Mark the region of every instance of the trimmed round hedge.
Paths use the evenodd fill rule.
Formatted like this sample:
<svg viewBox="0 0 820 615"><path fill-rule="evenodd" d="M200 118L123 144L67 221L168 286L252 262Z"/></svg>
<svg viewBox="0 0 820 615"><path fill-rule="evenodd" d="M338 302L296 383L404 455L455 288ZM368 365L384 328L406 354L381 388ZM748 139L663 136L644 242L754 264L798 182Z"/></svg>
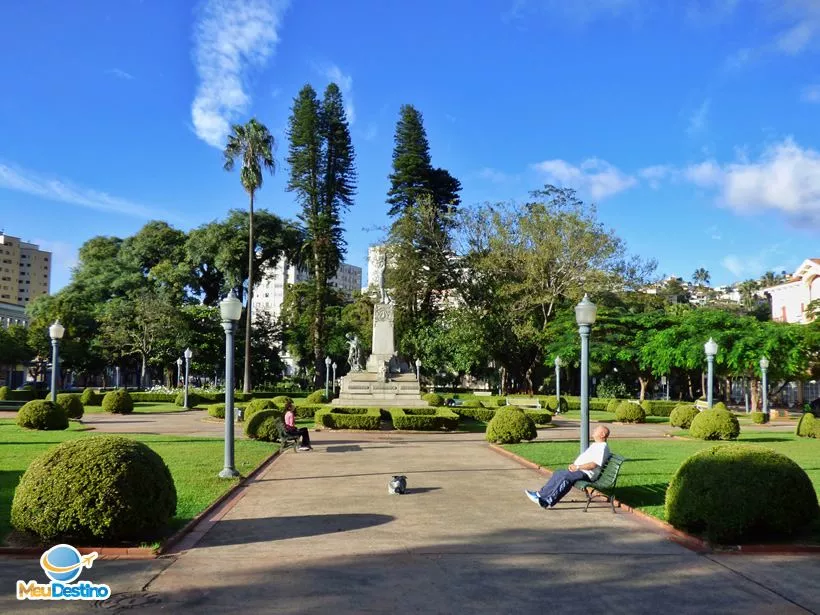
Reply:
<svg viewBox="0 0 820 615"><path fill-rule="evenodd" d="M225 419L225 404L217 404L211 405L208 409L208 414L214 418Z"/></svg>
<svg viewBox="0 0 820 615"><path fill-rule="evenodd" d="M276 410L276 407L271 399L255 399L250 401L245 408L243 421L248 422L253 415L263 410ZM280 416L281 412L279 412Z"/></svg>
<svg viewBox="0 0 820 615"><path fill-rule="evenodd" d="M133 412L133 401L129 393L122 388L106 393L102 402L102 408L106 413L129 414Z"/></svg>
<svg viewBox="0 0 820 615"><path fill-rule="evenodd" d="M328 400L324 390L317 390L307 395L306 402L310 404L324 404L328 402Z"/></svg>
<svg viewBox="0 0 820 615"><path fill-rule="evenodd" d="M281 413L275 410L259 410L246 420L245 427L245 432L248 437L252 439L272 442L278 440L278 431L276 428L276 421L281 420Z"/></svg>
<svg viewBox="0 0 820 615"><path fill-rule="evenodd" d="M68 417L63 408L47 400L32 400L23 405L18 412L17 417L17 425L24 428L38 430L63 430L68 428L69 424Z"/></svg>
<svg viewBox="0 0 820 615"><path fill-rule="evenodd" d="M80 400L84 406L101 406L102 396L93 389L89 387L90 388L85 388L80 396Z"/></svg>
<svg viewBox="0 0 820 615"><path fill-rule="evenodd" d="M701 411L694 418L691 423L689 430L690 436L704 440L736 440L740 432L740 426L738 420L730 411L712 408L714 409Z"/></svg>
<svg viewBox="0 0 820 615"><path fill-rule="evenodd" d="M754 424L763 424L767 423L769 418L767 413L761 412L756 411L751 413L751 418Z"/></svg>
<svg viewBox="0 0 820 615"><path fill-rule="evenodd" d="M0 400L6 400L8 396L9 391L9 387L4 385L5 386L0 386Z"/></svg>
<svg viewBox="0 0 820 615"><path fill-rule="evenodd" d="M68 393L57 394L57 405L63 409L69 419L81 419L84 413L84 407L79 395Z"/></svg>
<svg viewBox="0 0 820 615"><path fill-rule="evenodd" d="M628 401L623 401L618 406L615 412L616 418L617 421L627 423L645 423L646 419L646 412L639 404Z"/></svg>
<svg viewBox="0 0 820 615"><path fill-rule="evenodd" d="M718 401L719 402L714 402L712 407L711 410L717 410L728 411L728 409L724 402Z"/></svg>
<svg viewBox="0 0 820 615"><path fill-rule="evenodd" d="M800 437L807 437L809 438L816 437L817 428L820 427L820 420L819 422L811 412L804 412L798 422L796 429L796 435Z"/></svg>
<svg viewBox="0 0 820 615"><path fill-rule="evenodd" d="M678 427L684 429L689 429L693 420L699 413L697 407L692 404L680 404L675 407L670 415L670 425L673 427Z"/></svg>
<svg viewBox="0 0 820 615"><path fill-rule="evenodd" d="M171 473L161 457L145 444L119 436L94 436L65 442L50 449L34 460L24 474L15 492L11 510L11 522L16 529L36 534L43 539L67 538L118 540L156 537L166 526L176 511L177 495Z"/></svg>
<svg viewBox="0 0 820 615"><path fill-rule="evenodd" d="M289 403L293 404L293 399L288 396L277 396L272 399L272 401L275 407L279 409L284 410L285 406Z"/></svg>
<svg viewBox="0 0 820 615"><path fill-rule="evenodd" d="M485 435L486 441L504 444L517 443L523 440L533 440L538 436L534 421L519 408L511 406L498 409L487 426Z"/></svg>
<svg viewBox="0 0 820 615"><path fill-rule="evenodd" d="M569 409L568 402L564 397L556 398L556 396L550 396L543 399L544 408L554 413L558 412L561 413L566 413Z"/></svg>
<svg viewBox="0 0 820 615"><path fill-rule="evenodd" d="M437 393L431 392L423 395L422 399L427 402L429 406L438 407L443 406L445 401L443 396Z"/></svg>
<svg viewBox="0 0 820 615"><path fill-rule="evenodd" d="M686 459L675 474L666 492L665 517L676 528L703 535L711 541L722 543L739 542L791 535L803 529L819 514L817 496L806 472L793 461L784 455L760 446L735 444L716 446L699 452Z"/></svg>
<svg viewBox="0 0 820 615"><path fill-rule="evenodd" d="M614 413L617 409L620 404L623 400L614 398L607 401L606 411Z"/></svg>
<svg viewBox="0 0 820 615"><path fill-rule="evenodd" d="M200 396L196 394L189 391L188 398L188 409L194 408L202 404L203 400ZM180 407L184 407L185 398L184 391L180 391L176 396L174 401L175 405Z"/></svg>

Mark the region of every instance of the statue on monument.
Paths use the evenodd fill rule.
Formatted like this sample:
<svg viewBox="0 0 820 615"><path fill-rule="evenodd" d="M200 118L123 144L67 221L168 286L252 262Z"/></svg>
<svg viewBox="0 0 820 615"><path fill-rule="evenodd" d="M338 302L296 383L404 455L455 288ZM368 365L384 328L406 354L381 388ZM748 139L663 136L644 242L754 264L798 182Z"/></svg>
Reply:
<svg viewBox="0 0 820 615"><path fill-rule="evenodd" d="M346 334L347 343L349 347L348 358L348 364L350 365L351 371L356 372L361 371L360 356L360 346L357 334Z"/></svg>
<svg viewBox="0 0 820 615"><path fill-rule="evenodd" d="M391 303L391 300L385 286L385 279L387 263L387 257L386 252L382 251L377 262L378 270L378 285L380 297L380 303L387 304Z"/></svg>

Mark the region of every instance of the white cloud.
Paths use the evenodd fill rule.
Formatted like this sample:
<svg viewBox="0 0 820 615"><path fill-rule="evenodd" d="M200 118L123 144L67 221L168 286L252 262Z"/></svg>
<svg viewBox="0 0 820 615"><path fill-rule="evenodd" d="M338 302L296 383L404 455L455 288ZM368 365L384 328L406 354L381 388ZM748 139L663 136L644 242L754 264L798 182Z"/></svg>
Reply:
<svg viewBox="0 0 820 615"><path fill-rule="evenodd" d="M336 64L331 64L322 71L325 77L331 82L336 83L344 96L345 106L345 112L348 122L351 126L355 123L356 117L352 91L353 84L353 80L351 76L344 73Z"/></svg>
<svg viewBox="0 0 820 615"><path fill-rule="evenodd" d="M707 126L708 119L711 103L711 99L707 98L694 111L690 117L687 129L687 133L691 136L695 136L704 132Z"/></svg>
<svg viewBox="0 0 820 615"><path fill-rule="evenodd" d="M194 44L193 57L199 83L191 109L193 127L198 137L213 147L223 148L232 121L249 107L251 99L246 90L245 76L249 68L263 66L272 54L279 39L278 33L283 15L288 5L288 0L206 0L194 28Z"/></svg>
<svg viewBox="0 0 820 615"><path fill-rule="evenodd" d="M477 178L497 184L505 183L514 179L515 177L502 171L488 167L484 167L475 174Z"/></svg>
<svg viewBox="0 0 820 615"><path fill-rule="evenodd" d="M775 41L775 45L777 49L789 55L794 55L798 54L808 47L817 31L818 24L811 20L806 20L798 23L780 34Z"/></svg>
<svg viewBox="0 0 820 615"><path fill-rule="evenodd" d="M660 188L662 180L673 178L677 175L677 171L672 165L654 165L652 166L646 167L638 171L638 176L647 182L651 188L656 189Z"/></svg>
<svg viewBox="0 0 820 615"><path fill-rule="evenodd" d="M809 148L802 148L788 137L781 143L768 147L757 161L742 161L721 166L712 160L686 168L685 176L692 182L704 187L718 187L722 203L739 212L751 212L767 210L779 211L794 220L820 223L820 153Z"/></svg>
<svg viewBox="0 0 820 615"><path fill-rule="evenodd" d="M116 77L121 79L128 80L132 80L136 78L129 73L121 69L117 68L113 68L105 71L105 73Z"/></svg>
<svg viewBox="0 0 820 615"><path fill-rule="evenodd" d="M0 163L0 188L11 190L28 194L52 201L76 205L100 211L122 214L142 218L167 217L167 212L159 211L131 201L110 195L106 193L74 185L64 180L49 178L37 173L17 167L8 166Z"/></svg>
<svg viewBox="0 0 820 615"><path fill-rule="evenodd" d="M572 187L588 192L595 199L603 199L633 187L637 184L637 179L624 173L608 162L595 158L590 158L581 163L580 166L575 166L563 160L558 159L543 161L530 166L543 175L547 180L565 186Z"/></svg>
<svg viewBox="0 0 820 615"><path fill-rule="evenodd" d="M801 94L801 99L803 102L814 103L820 103L820 84L814 84L805 87Z"/></svg>

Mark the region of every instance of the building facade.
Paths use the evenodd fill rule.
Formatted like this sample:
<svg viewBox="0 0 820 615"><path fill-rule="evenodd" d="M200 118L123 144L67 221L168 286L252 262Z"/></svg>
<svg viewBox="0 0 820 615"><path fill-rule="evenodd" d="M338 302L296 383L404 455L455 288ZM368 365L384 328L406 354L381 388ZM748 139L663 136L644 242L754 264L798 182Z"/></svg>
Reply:
<svg viewBox="0 0 820 615"><path fill-rule="evenodd" d="M806 312L807 306L811 301L820 300L820 258L811 258L805 260L797 269L788 282L763 289L766 294L770 299L772 321L804 324L812 320L812 316Z"/></svg>
<svg viewBox="0 0 820 615"><path fill-rule="evenodd" d="M25 307L17 304L0 301L0 327L7 328L14 325L28 326L29 321L25 311Z"/></svg>
<svg viewBox="0 0 820 615"><path fill-rule="evenodd" d="M40 250L38 245L22 241L16 237L0 233L0 302L25 306L36 297L49 293L52 255L48 252Z"/></svg>

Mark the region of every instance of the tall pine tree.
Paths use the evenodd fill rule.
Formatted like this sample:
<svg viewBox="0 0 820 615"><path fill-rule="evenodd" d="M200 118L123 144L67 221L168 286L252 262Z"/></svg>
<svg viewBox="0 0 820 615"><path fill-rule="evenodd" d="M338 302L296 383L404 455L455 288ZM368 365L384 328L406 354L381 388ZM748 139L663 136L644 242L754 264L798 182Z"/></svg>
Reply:
<svg viewBox="0 0 820 615"><path fill-rule="evenodd" d="M328 281L336 272L345 251L341 214L353 204L356 187L355 158L341 92L336 84L332 83L325 89L323 101L319 103L315 90L309 85L304 86L294 101L288 129L290 177L287 190L295 192L302 207L300 218L305 225L306 237L304 260L311 269L314 285L311 332L316 386L322 386L324 379L324 363L327 335L325 317L328 295Z"/></svg>

